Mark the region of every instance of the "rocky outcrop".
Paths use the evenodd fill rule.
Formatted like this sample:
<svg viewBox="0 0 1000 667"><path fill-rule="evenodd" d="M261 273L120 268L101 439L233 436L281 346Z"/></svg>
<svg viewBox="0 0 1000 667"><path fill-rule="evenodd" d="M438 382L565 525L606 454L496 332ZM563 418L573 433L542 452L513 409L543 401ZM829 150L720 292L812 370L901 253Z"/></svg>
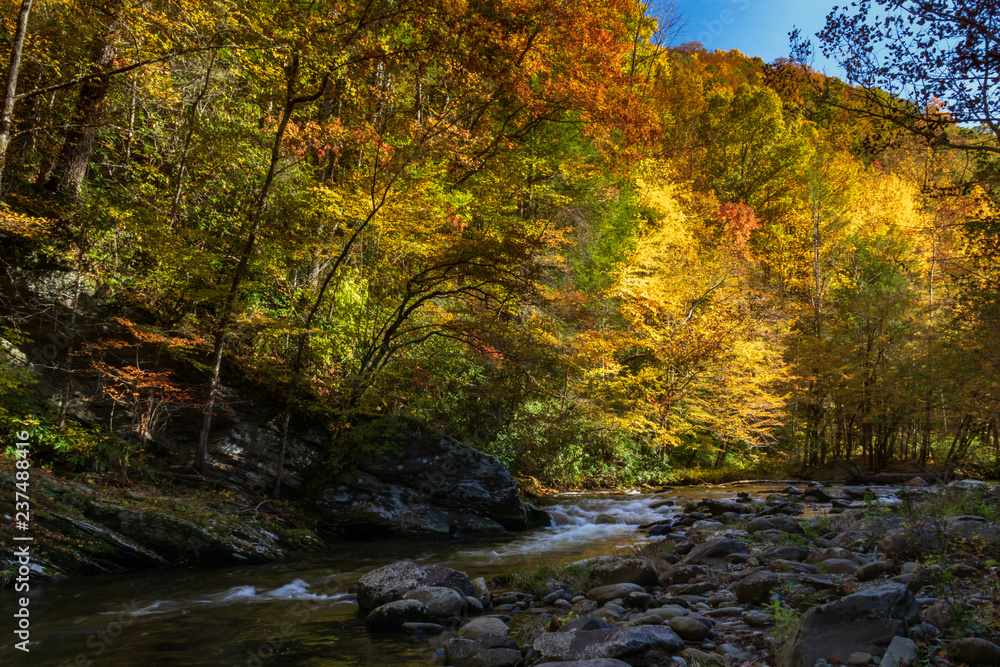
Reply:
<svg viewBox="0 0 1000 667"><path fill-rule="evenodd" d="M271 562L285 557L273 534L251 524L239 522L226 523L223 529L224 535L188 520L155 511L137 511L111 506L92 505L85 510L86 517L98 520L105 526L129 538L173 563L189 563L230 564Z"/></svg>
<svg viewBox="0 0 1000 667"><path fill-rule="evenodd" d="M354 469L339 474L325 486L318 504L322 529L329 533L374 533L420 535L455 535L486 534L523 529L527 526L527 514L518 494L516 483L507 468L496 458L478 451L456 440L428 430L414 420L385 420L376 426L365 426L365 442L351 445L368 447L379 453L359 458Z"/></svg>
<svg viewBox="0 0 1000 667"><path fill-rule="evenodd" d="M35 576L45 579L84 574L113 573L177 564L232 565L283 560L286 549L307 550L320 548L324 544L306 529L293 528L266 515L262 509L259 516L243 512L230 501L219 499L206 500L204 495L167 495L158 489L139 485L109 503L101 491L79 481L60 480L41 470L32 473L33 498L35 507L33 569ZM0 470L0 493L13 493L16 487L13 475ZM0 549L0 571L10 560L9 551Z"/></svg>

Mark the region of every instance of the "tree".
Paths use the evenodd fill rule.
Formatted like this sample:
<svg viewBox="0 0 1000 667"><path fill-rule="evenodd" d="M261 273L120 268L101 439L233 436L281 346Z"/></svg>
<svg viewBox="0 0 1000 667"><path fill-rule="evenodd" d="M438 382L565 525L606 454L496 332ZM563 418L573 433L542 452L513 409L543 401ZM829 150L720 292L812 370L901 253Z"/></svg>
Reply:
<svg viewBox="0 0 1000 667"><path fill-rule="evenodd" d="M721 202L745 202L766 222L777 222L791 207L791 196L794 192L794 183L807 147L795 127L789 127L783 118L781 101L777 94L768 89L744 84L733 93L722 91L712 94L702 120L701 141L706 154L703 172L709 186L714 189Z"/></svg>
<svg viewBox="0 0 1000 667"><path fill-rule="evenodd" d="M818 34L824 56L835 59L846 71L849 82L857 86L854 108L861 113L889 121L940 146L980 152L1000 153L1000 87L997 83L1000 70L1000 17L994 0L865 0L835 9L827 16L825 28ZM811 47L793 32L793 49L798 60L809 59ZM960 126L970 124L988 127L988 135L962 133Z"/></svg>
<svg viewBox="0 0 1000 667"><path fill-rule="evenodd" d="M5 159L10 140L10 132L19 72L29 16L32 0L23 0L20 9L13 39L7 78L4 94L0 108L0 177L2 177Z"/></svg>

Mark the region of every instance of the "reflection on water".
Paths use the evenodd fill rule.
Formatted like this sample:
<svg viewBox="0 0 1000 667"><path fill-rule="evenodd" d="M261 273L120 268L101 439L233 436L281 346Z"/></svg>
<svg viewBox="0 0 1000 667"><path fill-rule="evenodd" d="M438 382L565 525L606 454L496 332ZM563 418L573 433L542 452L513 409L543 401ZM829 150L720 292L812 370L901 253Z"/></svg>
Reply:
<svg viewBox="0 0 1000 667"><path fill-rule="evenodd" d="M445 565L479 576L493 577L512 569L523 569L544 563L559 565L594 556L606 555L650 539L636 532L638 524L670 518L687 502L708 496L733 497L737 489L691 489L661 494L561 494L541 501L552 518L552 526L500 538L463 542L398 540L356 541L340 544L321 554L298 554L281 563L223 568L182 568L72 579L60 583L34 585L30 594L31 654L15 650L13 634L0 634L0 664L14 666L103 665L123 667L226 665L240 666L431 665L433 652L449 637L413 637L397 634L371 635L363 627L352 592L360 575L399 558ZM8 628L18 594L0 590L0 627ZM759 500L776 487L739 487Z"/></svg>

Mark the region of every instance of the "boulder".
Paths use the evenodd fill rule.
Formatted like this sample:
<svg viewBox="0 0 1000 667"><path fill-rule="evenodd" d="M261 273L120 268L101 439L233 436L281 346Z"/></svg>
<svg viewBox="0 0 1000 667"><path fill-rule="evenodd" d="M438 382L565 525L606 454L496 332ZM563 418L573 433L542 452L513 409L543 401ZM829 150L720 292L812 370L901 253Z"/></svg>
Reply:
<svg viewBox="0 0 1000 667"><path fill-rule="evenodd" d="M615 659L601 658L603 659L585 660L558 662L553 662L535 663L532 667L630 667L628 663Z"/></svg>
<svg viewBox="0 0 1000 667"><path fill-rule="evenodd" d="M854 575L858 580L863 582L872 580L882 576L895 573L899 569L897 564L893 561L879 560L860 566Z"/></svg>
<svg viewBox="0 0 1000 667"><path fill-rule="evenodd" d="M607 622L589 615L584 615L573 619L563 625L561 631L566 632L605 629L610 629L616 627Z"/></svg>
<svg viewBox="0 0 1000 667"><path fill-rule="evenodd" d="M416 622L426 622L430 620L430 616L427 606L417 600L396 600L377 607L370 612L366 619L366 626L372 630L378 630L393 631L402 629L403 623Z"/></svg>
<svg viewBox="0 0 1000 667"><path fill-rule="evenodd" d="M653 625L570 632L544 633L535 640L533 647L541 656L542 660L565 662L603 658L628 658L628 663L633 664L647 654L654 651L662 655L668 655L681 651L684 647L684 641L669 627Z"/></svg>
<svg viewBox="0 0 1000 667"><path fill-rule="evenodd" d="M695 642L705 639L713 635L713 631L706 625L694 618L686 616L672 618L667 625L678 634L683 640Z"/></svg>
<svg viewBox="0 0 1000 667"><path fill-rule="evenodd" d="M761 561L766 563L774 560L805 561L809 556L811 552L804 548L793 546L779 546L768 549L761 557Z"/></svg>
<svg viewBox="0 0 1000 667"><path fill-rule="evenodd" d="M833 497L820 486L811 486L803 490L803 494L806 496L811 496L820 502L830 502Z"/></svg>
<svg viewBox="0 0 1000 667"><path fill-rule="evenodd" d="M444 651L446 664L455 667L514 667L522 661L522 654L516 642L512 639L505 636L483 633L474 640L463 638L456 638L450 639L444 643Z"/></svg>
<svg viewBox="0 0 1000 667"><path fill-rule="evenodd" d="M906 528L900 528L888 531L880 540L880 546L887 557L895 559L921 555L927 553L941 550L946 544L946 538L939 533L920 526L914 526Z"/></svg>
<svg viewBox="0 0 1000 667"><path fill-rule="evenodd" d="M817 574L821 571L817 566L796 561L780 560L768 561L767 566L772 572L803 574Z"/></svg>
<svg viewBox="0 0 1000 667"><path fill-rule="evenodd" d="M606 603L619 598L624 598L631 593L637 592L641 593L645 593L644 588L636 584L628 583L622 583L596 587L587 592L588 598L602 604Z"/></svg>
<svg viewBox="0 0 1000 667"><path fill-rule="evenodd" d="M965 479L963 480L957 480L948 484L947 487L963 490L979 490L981 491L989 489L989 484L985 481L970 479Z"/></svg>
<svg viewBox="0 0 1000 667"><path fill-rule="evenodd" d="M945 600L938 600L924 611L923 616L938 629L946 630L950 628L955 619L955 609L952 603Z"/></svg>
<svg viewBox="0 0 1000 667"><path fill-rule="evenodd" d="M859 568L858 564L852 560L848 559L833 558L822 561L817 567L821 573L832 574L841 574L852 575L856 573Z"/></svg>
<svg viewBox="0 0 1000 667"><path fill-rule="evenodd" d="M404 599L418 600L427 606L431 619L436 620L445 619L452 616L461 617L465 615L468 605L465 595L452 588L436 586L424 586L411 590L404 594Z"/></svg>
<svg viewBox="0 0 1000 667"><path fill-rule="evenodd" d="M945 530L948 538L967 541L972 540L980 540L990 547L1000 547L1000 526L981 516L966 516L949 517L945 523Z"/></svg>
<svg viewBox="0 0 1000 667"><path fill-rule="evenodd" d="M642 586L655 586L657 582L657 574L655 568L647 561L636 557L627 559L617 560L601 564L593 568L591 576L603 585L626 583L636 584Z"/></svg>
<svg viewBox="0 0 1000 667"><path fill-rule="evenodd" d="M697 576L706 574L709 571L701 565L680 565L667 568L660 576L658 580L660 584L666 586L683 583L687 583L696 580Z"/></svg>
<svg viewBox="0 0 1000 667"><path fill-rule="evenodd" d="M783 533L796 534L802 534L804 531L800 524L794 519L784 514L774 514L776 515L755 518L748 522L746 529L749 533L767 530L777 530Z"/></svg>
<svg viewBox="0 0 1000 667"><path fill-rule="evenodd" d="M697 520L690 527L690 531L696 531L702 533L708 533L717 532L722 530L726 527L722 522L709 520Z"/></svg>
<svg viewBox="0 0 1000 667"><path fill-rule="evenodd" d="M918 609L913 595L905 586L893 583L872 588L808 610L800 619L796 627L776 657L778 667L813 667L819 658L847 661L851 654L861 652L877 654L897 636L905 636L909 626L918 616Z"/></svg>
<svg viewBox="0 0 1000 667"><path fill-rule="evenodd" d="M907 667L912 664L913 660L917 657L918 647L914 641L906 637L900 636L896 636L891 641L880 663L880 667Z"/></svg>
<svg viewBox="0 0 1000 667"><path fill-rule="evenodd" d="M754 627L765 627L773 624L773 617L762 611L752 611L744 612L743 617L744 622L749 626Z"/></svg>
<svg viewBox="0 0 1000 667"><path fill-rule="evenodd" d="M486 633L505 636L509 634L509 627L497 617L480 617L473 620L460 628L458 633L460 638L475 639L481 634Z"/></svg>
<svg viewBox="0 0 1000 667"><path fill-rule="evenodd" d="M646 611L649 614L654 614L667 621L677 617L684 616L688 613L685 608L675 605L667 605Z"/></svg>
<svg viewBox="0 0 1000 667"><path fill-rule="evenodd" d="M947 651L949 658L972 665L988 665L994 667L1000 664L1000 645L984 639L968 637L951 641L948 645Z"/></svg>
<svg viewBox="0 0 1000 667"><path fill-rule="evenodd" d="M718 516L728 512L732 512L738 514L748 514L753 513L754 509L746 504L732 500L707 498L698 503L701 506L707 507L711 516Z"/></svg>
<svg viewBox="0 0 1000 667"><path fill-rule="evenodd" d="M679 655L688 661L688 663L696 667L724 667L718 658L713 655L694 648L686 648Z"/></svg>
<svg viewBox="0 0 1000 667"><path fill-rule="evenodd" d="M860 566L869 562L871 560L862 554L857 553L841 547L826 547L817 550L811 554L806 558L805 562L811 564L817 564L831 559L846 560L851 560Z"/></svg>
<svg viewBox="0 0 1000 667"><path fill-rule="evenodd" d="M765 569L759 569L740 580L736 585L735 592L737 599L742 603L760 604L770 599L771 591L781 586L784 579L777 574Z"/></svg>
<svg viewBox="0 0 1000 667"><path fill-rule="evenodd" d="M398 561L372 571L362 576L358 581L357 594L359 608L363 611L370 610L391 601L402 599L407 592L422 587L440 587L451 588L463 595L470 595L473 591L471 582L466 574L452 569L436 565L424 566L408 561Z"/></svg>
<svg viewBox="0 0 1000 667"><path fill-rule="evenodd" d="M726 559L734 556L741 557L747 557L750 553L749 547L743 542L732 539L716 539L704 543L697 546L682 559L683 564L699 564L717 568L723 567L726 563Z"/></svg>
<svg viewBox="0 0 1000 667"><path fill-rule="evenodd" d="M339 445L350 448L365 448L382 453L359 458L355 468L336 475L322 490L317 507L321 515L319 528L326 533L404 534L423 535L484 534L527 528L527 513L519 497L516 484L508 469L497 459L453 439L434 432L412 419L382 418L357 426L344 437L352 440Z"/></svg>

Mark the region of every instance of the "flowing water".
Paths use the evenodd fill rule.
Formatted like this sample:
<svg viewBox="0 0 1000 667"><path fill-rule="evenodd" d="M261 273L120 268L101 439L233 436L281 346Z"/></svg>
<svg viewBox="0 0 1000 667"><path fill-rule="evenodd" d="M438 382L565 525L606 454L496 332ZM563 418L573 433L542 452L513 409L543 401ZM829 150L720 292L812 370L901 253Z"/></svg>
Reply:
<svg viewBox="0 0 1000 667"><path fill-rule="evenodd" d="M399 559L443 565L488 578L513 570L533 568L541 564L562 565L593 556L608 555L649 539L635 530L637 525L678 515L684 503L706 497L734 497L737 487L711 489L689 488L658 494L560 494L541 502L552 518L552 526L494 539L466 542L385 539L344 543L324 553L294 554L285 561L264 565L218 568L192 567L77 578L55 583L33 585L30 595L31 644L28 655L14 648L15 639L9 632L17 595L11 590L0 591L0 665L41 667L64 665L102 665L126 667L226 665L235 666L433 665L433 654L450 635L419 637L397 634L371 634L364 628L352 592L360 575ZM738 487L759 499L783 484Z"/></svg>

